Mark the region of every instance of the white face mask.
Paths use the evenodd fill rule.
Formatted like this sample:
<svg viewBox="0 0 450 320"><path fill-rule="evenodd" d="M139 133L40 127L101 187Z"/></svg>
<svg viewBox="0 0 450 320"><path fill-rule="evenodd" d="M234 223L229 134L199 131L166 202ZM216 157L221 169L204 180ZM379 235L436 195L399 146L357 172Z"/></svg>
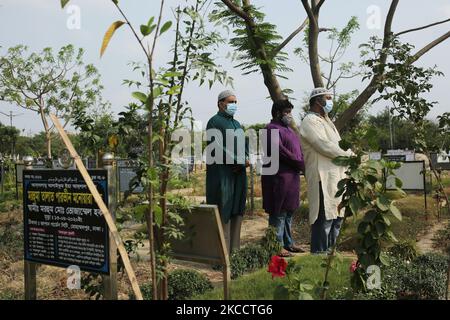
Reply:
<svg viewBox="0 0 450 320"><path fill-rule="evenodd" d="M292 115L284 115L281 119L281 121L284 125L289 126L293 120Z"/></svg>
<svg viewBox="0 0 450 320"><path fill-rule="evenodd" d="M331 100L326 99L325 101L325 105L322 106L323 109L326 114L328 114L332 111L333 107L333 101Z"/></svg>

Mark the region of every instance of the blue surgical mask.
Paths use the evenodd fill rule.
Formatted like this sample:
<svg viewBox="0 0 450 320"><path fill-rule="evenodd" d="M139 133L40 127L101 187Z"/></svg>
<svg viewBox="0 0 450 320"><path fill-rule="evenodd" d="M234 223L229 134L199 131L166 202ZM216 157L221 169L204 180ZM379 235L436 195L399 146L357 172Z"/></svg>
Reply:
<svg viewBox="0 0 450 320"><path fill-rule="evenodd" d="M228 104L226 109L225 110L226 113L231 116L234 116L235 112L236 114L237 108L237 104L233 103L229 103L231 104Z"/></svg>
<svg viewBox="0 0 450 320"><path fill-rule="evenodd" d="M326 105L322 106L325 113L328 114L332 111L333 107L333 101L327 99L325 104Z"/></svg>

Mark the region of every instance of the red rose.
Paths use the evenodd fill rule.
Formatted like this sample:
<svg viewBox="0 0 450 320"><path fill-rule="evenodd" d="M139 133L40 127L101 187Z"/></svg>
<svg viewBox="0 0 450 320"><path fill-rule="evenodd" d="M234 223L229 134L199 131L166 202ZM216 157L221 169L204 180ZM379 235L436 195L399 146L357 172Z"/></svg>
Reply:
<svg viewBox="0 0 450 320"><path fill-rule="evenodd" d="M285 272L287 267L287 263L286 260L281 257L277 256L272 256L270 263L269 262L268 272L272 273L272 279L275 277L283 277L286 275Z"/></svg>
<svg viewBox="0 0 450 320"><path fill-rule="evenodd" d="M359 262L357 261L353 261L351 264L350 268L350 272L353 273L354 273L359 266Z"/></svg>

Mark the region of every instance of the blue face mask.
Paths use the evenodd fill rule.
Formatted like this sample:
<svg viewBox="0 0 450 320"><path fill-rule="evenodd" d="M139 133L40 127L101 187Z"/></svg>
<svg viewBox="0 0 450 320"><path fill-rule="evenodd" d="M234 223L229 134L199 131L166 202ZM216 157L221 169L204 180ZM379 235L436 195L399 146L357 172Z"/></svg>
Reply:
<svg viewBox="0 0 450 320"><path fill-rule="evenodd" d="M226 109L224 111L229 115L233 117L237 110L237 104L233 103L229 103L231 104L228 104Z"/></svg>
<svg viewBox="0 0 450 320"><path fill-rule="evenodd" d="M323 109L326 114L328 114L332 111L333 107L333 101L327 99L325 105L322 106Z"/></svg>

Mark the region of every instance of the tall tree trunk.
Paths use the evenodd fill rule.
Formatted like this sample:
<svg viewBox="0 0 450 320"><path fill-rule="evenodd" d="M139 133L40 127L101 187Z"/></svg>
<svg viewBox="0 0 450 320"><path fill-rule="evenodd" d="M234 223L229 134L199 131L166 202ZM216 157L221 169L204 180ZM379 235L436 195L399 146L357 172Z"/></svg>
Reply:
<svg viewBox="0 0 450 320"><path fill-rule="evenodd" d="M46 137L47 153L47 157L48 159L52 159L52 151L51 146L52 140L52 136L50 131L47 131L46 133Z"/></svg>
<svg viewBox="0 0 450 320"><path fill-rule="evenodd" d="M41 117L45 132L46 142L47 158L50 159L52 158L51 145L52 140L50 128L47 121L44 110L45 110L45 106L44 101L42 97L40 97L39 100L39 113Z"/></svg>
<svg viewBox="0 0 450 320"><path fill-rule="evenodd" d="M318 12L314 14L314 23L310 23L308 33L309 33L308 38L308 49L310 64L310 68L313 81L315 87L324 87L321 71L319 59L318 45L319 31L318 20L319 22L319 14Z"/></svg>

